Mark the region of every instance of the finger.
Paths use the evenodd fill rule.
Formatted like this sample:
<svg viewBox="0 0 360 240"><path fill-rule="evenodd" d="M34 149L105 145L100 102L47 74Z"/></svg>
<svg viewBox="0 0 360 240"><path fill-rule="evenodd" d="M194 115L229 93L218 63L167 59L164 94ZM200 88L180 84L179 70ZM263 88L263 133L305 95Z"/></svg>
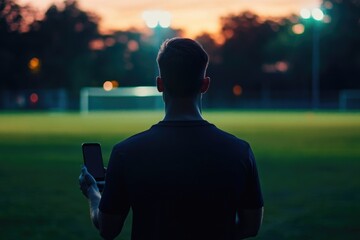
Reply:
<svg viewBox="0 0 360 240"><path fill-rule="evenodd" d="M79 177L79 180L80 184L92 184L92 179L91 181L92 176L91 175L87 170L87 169L83 164L82 170L81 168L81 173Z"/></svg>
<svg viewBox="0 0 360 240"><path fill-rule="evenodd" d="M82 174L84 174L88 173L88 171L85 165L83 165L81 171Z"/></svg>
<svg viewBox="0 0 360 240"><path fill-rule="evenodd" d="M84 177L86 181L86 182L90 183L93 182L93 177L89 174L85 174Z"/></svg>
<svg viewBox="0 0 360 240"><path fill-rule="evenodd" d="M86 165L82 165L80 174L79 179L79 180L83 179L87 172L87 170L85 166Z"/></svg>
<svg viewBox="0 0 360 240"><path fill-rule="evenodd" d="M89 173L88 172L85 174L84 175L85 182L89 185L92 185L96 183L96 181L94 177Z"/></svg>

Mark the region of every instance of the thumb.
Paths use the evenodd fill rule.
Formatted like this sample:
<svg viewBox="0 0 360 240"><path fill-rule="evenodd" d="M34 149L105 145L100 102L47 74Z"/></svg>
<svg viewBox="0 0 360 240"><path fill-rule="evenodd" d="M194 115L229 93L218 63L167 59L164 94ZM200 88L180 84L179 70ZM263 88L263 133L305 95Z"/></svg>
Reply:
<svg viewBox="0 0 360 240"><path fill-rule="evenodd" d="M93 176L89 173L86 167L87 166L83 166L81 170L81 172L80 179L84 179L81 181L84 181L87 185L91 185L96 183L96 181Z"/></svg>

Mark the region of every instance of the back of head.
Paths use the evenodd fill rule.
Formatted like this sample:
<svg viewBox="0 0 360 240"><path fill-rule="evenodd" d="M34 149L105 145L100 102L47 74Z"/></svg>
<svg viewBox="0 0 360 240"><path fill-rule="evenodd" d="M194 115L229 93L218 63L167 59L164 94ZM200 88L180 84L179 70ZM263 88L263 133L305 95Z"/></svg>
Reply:
<svg viewBox="0 0 360 240"><path fill-rule="evenodd" d="M158 55L157 60L160 72L160 75L163 81L166 93L173 97L189 97L197 95L200 91L202 80L204 79L208 63L208 55L199 43L191 39L185 38L173 38L165 41L161 46Z"/></svg>

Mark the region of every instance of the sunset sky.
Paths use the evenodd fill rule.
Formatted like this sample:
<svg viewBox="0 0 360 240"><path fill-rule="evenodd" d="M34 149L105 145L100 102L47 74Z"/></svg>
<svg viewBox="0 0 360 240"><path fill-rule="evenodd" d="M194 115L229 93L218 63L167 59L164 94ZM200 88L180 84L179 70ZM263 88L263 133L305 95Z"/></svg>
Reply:
<svg viewBox="0 0 360 240"><path fill-rule="evenodd" d="M101 17L100 29L104 31L111 30L125 30L134 27L141 29L146 27L142 15L143 11L148 10L165 10L170 12L172 19L171 26L174 28L180 28L185 30L185 35L191 37L203 32L216 33L219 29L219 18L230 13L238 13L245 10L250 10L262 16L285 16L291 13L298 14L302 8L310 8L319 6L322 0L78 0L79 4L82 9L96 13ZM37 9L44 10L52 3L62 3L64 0L19 0L20 3L29 3Z"/></svg>

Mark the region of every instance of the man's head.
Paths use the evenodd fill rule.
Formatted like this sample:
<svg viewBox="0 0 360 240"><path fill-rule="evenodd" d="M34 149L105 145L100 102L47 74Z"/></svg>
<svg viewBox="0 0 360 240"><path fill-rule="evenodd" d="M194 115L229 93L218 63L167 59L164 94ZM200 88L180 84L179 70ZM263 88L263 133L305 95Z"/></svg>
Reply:
<svg viewBox="0 0 360 240"><path fill-rule="evenodd" d="M173 38L165 41L161 46L158 55L157 60L160 72L160 76L158 79L158 87L160 92L165 91L170 97L192 97L202 93L206 92L209 84L209 78L205 78L206 71L209 59L207 54L200 44L193 40L186 38Z"/></svg>

